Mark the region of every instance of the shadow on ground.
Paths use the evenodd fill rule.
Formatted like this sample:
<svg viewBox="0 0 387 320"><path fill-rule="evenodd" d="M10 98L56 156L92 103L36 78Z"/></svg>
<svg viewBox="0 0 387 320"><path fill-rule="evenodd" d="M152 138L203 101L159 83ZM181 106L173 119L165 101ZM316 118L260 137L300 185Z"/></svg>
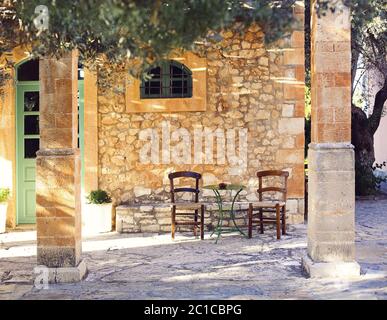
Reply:
<svg viewBox="0 0 387 320"><path fill-rule="evenodd" d="M277 241L272 230L268 230L264 235L255 234L252 240L236 235L225 236L217 245L207 234L204 241L197 240L189 234L180 234L174 242L169 235L153 235L149 234L121 235L114 233L85 239L83 243L83 256L87 262L89 273L85 281L75 284L50 285L49 289L39 290L33 287L33 269L36 262L35 232L3 235L0 239L0 299L387 299L387 253L385 249L387 245L387 201L359 201L357 205L357 258L362 268L362 277L350 280L321 280L307 279L301 269L300 260L306 249L306 225L290 226L288 235Z"/></svg>

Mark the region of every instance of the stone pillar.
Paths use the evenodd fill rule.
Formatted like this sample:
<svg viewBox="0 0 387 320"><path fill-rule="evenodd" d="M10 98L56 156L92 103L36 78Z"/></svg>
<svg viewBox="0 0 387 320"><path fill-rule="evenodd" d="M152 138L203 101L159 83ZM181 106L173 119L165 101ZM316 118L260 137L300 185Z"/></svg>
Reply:
<svg viewBox="0 0 387 320"><path fill-rule="evenodd" d="M351 35L350 12L347 7L342 6L333 13L329 11L325 16L318 17L313 7L312 12L312 142L309 148L309 204L308 227L308 254L303 260L304 269L308 272L311 277L336 277L359 276L361 267L355 262L355 224L354 220L355 204L354 153L351 143Z"/></svg>
<svg viewBox="0 0 387 320"><path fill-rule="evenodd" d="M80 281L86 272L85 264L81 260L81 238L80 165L80 152L77 146L78 133L77 102L78 78L78 60L77 53L73 51L59 60L49 58L40 60L40 149L37 154L36 200L37 204L37 259L38 265L48 266L50 282L69 282Z"/></svg>

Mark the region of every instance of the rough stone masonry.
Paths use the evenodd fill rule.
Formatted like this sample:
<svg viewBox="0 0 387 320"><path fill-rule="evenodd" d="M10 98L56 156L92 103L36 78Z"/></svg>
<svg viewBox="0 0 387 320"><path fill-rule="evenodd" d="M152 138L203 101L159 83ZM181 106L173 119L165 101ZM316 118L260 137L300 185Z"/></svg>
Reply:
<svg viewBox="0 0 387 320"><path fill-rule="evenodd" d="M131 113L125 98L126 74L115 75L115 90L98 87L98 121L99 187L110 192L116 205L124 204L129 211L137 208L138 215L144 215L146 230L161 230L156 226L157 214L149 206L169 200L169 182L167 176L171 171L184 170L196 171L203 174L203 185L223 182L245 184L247 188L240 198L246 200L256 200L257 179L256 172L260 170L277 169L290 171L288 198L289 223L303 223L304 203L304 91L303 30L294 30L291 36L281 40L270 48L264 44L264 35L257 26L252 26L242 35L232 30L223 31L223 42L200 52L193 53L206 59L207 78L206 110L201 112L184 112L184 105L181 112L157 112ZM140 132L145 129L159 128L160 136L163 122L169 122L171 131L183 128L192 134L196 128L208 128L212 131L244 128L248 129L247 169L235 176L229 162L222 164L142 164L138 156L144 144L139 138ZM297 19L303 19L303 12L295 12ZM200 195L207 199L213 195L207 192ZM194 160L194 146L188 151Z"/></svg>

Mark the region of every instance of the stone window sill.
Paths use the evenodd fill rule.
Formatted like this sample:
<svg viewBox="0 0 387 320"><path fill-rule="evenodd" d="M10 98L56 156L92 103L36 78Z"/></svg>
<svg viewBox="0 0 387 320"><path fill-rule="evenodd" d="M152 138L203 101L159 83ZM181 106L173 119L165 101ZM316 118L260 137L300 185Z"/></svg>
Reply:
<svg viewBox="0 0 387 320"><path fill-rule="evenodd" d="M204 96L203 98L197 97L193 97L191 98L175 98L153 99L149 99L131 100L127 101L126 107L127 113L157 112L201 112L206 111L206 100Z"/></svg>

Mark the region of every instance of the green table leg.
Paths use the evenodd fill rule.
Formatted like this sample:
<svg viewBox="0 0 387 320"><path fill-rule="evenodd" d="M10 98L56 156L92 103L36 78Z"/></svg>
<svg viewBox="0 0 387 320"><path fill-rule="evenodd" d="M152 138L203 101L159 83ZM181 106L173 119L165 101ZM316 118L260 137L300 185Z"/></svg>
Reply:
<svg viewBox="0 0 387 320"><path fill-rule="evenodd" d="M211 235L211 238L214 233L218 234L217 235L217 239L215 240L216 245L222 233L223 229L224 212L223 207L223 203L222 198L218 190L213 190L215 194L217 205L218 203L218 212L219 212L217 225L214 229ZM246 237L246 235L237 225L235 221L235 217L234 208L235 202L238 196L243 189L241 189L234 195L233 199L230 212L230 216L236 230L237 231L241 234Z"/></svg>
<svg viewBox="0 0 387 320"><path fill-rule="evenodd" d="M243 189L240 189L236 194L233 199L231 208L231 212L230 213L232 221L235 227L240 233L246 237L245 233L241 230L240 229L237 225L235 221L234 205L237 197Z"/></svg>
<svg viewBox="0 0 387 320"><path fill-rule="evenodd" d="M213 190L213 191L215 195L216 201L218 206L218 210L219 214L218 215L218 219L217 224L210 236L211 237L212 237L214 233L218 230L221 224L221 218L222 204L222 200L219 193L216 192L216 190Z"/></svg>
<svg viewBox="0 0 387 320"><path fill-rule="evenodd" d="M217 229L217 237L215 243L216 245L222 233L223 222L224 216L222 198L220 194L217 190L214 190L217 200L219 211L219 217Z"/></svg>

